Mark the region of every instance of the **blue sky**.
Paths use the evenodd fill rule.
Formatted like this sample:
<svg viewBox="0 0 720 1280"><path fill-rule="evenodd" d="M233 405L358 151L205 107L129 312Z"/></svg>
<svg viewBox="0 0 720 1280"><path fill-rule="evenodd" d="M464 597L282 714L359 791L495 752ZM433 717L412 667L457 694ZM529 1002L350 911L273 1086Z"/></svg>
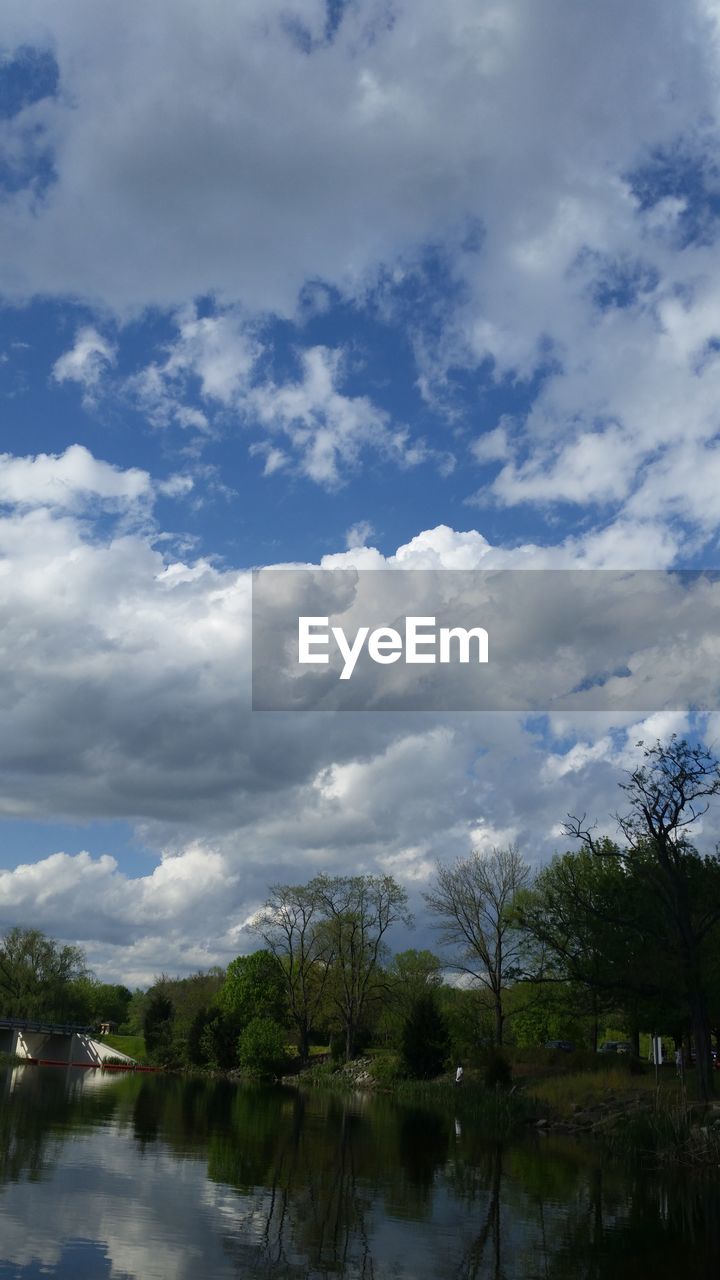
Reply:
<svg viewBox="0 0 720 1280"><path fill-rule="evenodd" d="M641 737L686 730L687 716L662 709L642 723L605 715L524 721L511 716L335 718L332 727L292 716L259 721L248 712L248 576L253 566L291 562L400 568L673 568L717 565L720 476L720 174L717 167L720 12L715 0L613 0L601 6L522 0L249 1L244 5L132 0L114 15L85 0L7 0L0 60L0 499L3 745L0 749L0 911L3 923L32 923L83 942L98 972L144 982L156 971L224 961L250 944L243 928L270 881L348 867L392 871L418 901L436 860L516 838L533 862L549 856L576 795L601 818L616 807L616 782Z"/></svg>

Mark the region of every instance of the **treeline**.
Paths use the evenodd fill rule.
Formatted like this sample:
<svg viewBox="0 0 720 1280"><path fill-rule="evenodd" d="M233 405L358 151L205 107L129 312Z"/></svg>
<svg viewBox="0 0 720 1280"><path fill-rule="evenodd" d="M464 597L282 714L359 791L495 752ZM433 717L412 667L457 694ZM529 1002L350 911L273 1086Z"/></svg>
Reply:
<svg viewBox="0 0 720 1280"><path fill-rule="evenodd" d="M392 956L388 943L394 926L411 926L406 891L389 876L317 876L304 885L275 885L251 925L258 949L221 968L182 979L159 978L147 993L137 992L127 1004L124 1030L144 1032L149 1059L160 1063L225 1070L238 1067L261 1076L280 1073L290 1053L307 1062L314 1046L329 1046L333 1057L349 1059L370 1046L388 1051L405 1074L429 1078L454 1061L471 1062L489 1047L542 1045L547 1039L569 1039L594 1051L600 1030L608 1026L622 1030L638 1049L641 1030L686 1042L696 1057L699 1096L712 1093L712 1035L720 1043L720 857L699 854L690 837L720 786L720 765L707 749L676 738L645 750L641 763L621 784L626 811L617 818L617 839L599 836L585 818L569 818L565 831L576 846L534 874L516 847L480 852L439 867L424 900L439 937L439 952L408 950ZM71 994L89 990L80 952L48 943L60 969L48 988L49 1007L68 1009ZM0 954L0 985L6 962ZM25 999L16 992L14 1009Z"/></svg>
<svg viewBox="0 0 720 1280"><path fill-rule="evenodd" d="M13 927L6 932L0 944L0 1016L91 1026L107 1020L120 1024L127 1020L132 998L131 990L121 984L107 984L98 981L87 967L85 953L80 947L60 944L38 930Z"/></svg>
<svg viewBox="0 0 720 1280"><path fill-rule="evenodd" d="M390 877L317 877L304 886L276 885L251 925L263 949L234 961L209 1006L198 1009L190 1026L171 1011L185 1003L162 982L151 997L150 1041L158 1052L210 1065L269 1063L291 1034L301 1059L307 1059L312 1040L330 1044L335 1055L349 1058L368 1043L395 1049L408 1073L430 1076L453 1058L470 1060L484 1044L542 1044L546 1039L569 1038L595 1050L599 1029L609 1024L622 1028L638 1050L641 1030L685 1041L696 1057L699 1095L712 1093L711 1035L720 1043L720 858L699 853L690 836L720 788L720 765L705 747L675 739L645 749L640 764L620 783L626 811L616 818L618 839L601 838L584 818L569 818L565 831L577 847L557 857L535 875L516 847L479 853L439 868L425 902L438 931L443 955L411 951L389 958L387 935L394 923L410 924L405 891Z"/></svg>

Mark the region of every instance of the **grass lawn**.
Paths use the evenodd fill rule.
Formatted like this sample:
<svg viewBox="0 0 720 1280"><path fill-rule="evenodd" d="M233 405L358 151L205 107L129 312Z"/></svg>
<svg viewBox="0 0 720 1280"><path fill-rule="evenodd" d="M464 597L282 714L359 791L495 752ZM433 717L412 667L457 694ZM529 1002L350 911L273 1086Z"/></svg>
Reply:
<svg viewBox="0 0 720 1280"><path fill-rule="evenodd" d="M100 1038L103 1043L133 1058L141 1064L147 1063L144 1036L140 1035L107 1035Z"/></svg>
<svg viewBox="0 0 720 1280"><path fill-rule="evenodd" d="M657 1094L654 1072L648 1071L639 1075L633 1075L627 1070L617 1067L591 1072L586 1071L554 1077L546 1077L526 1084L526 1092L557 1115L567 1114L575 1106L587 1107L602 1101L611 1095L619 1101L641 1098L656 1101L659 1107L676 1107L683 1099L682 1087L673 1067L666 1066L660 1070ZM686 1099L694 1102L696 1095L695 1071L687 1071L686 1076Z"/></svg>

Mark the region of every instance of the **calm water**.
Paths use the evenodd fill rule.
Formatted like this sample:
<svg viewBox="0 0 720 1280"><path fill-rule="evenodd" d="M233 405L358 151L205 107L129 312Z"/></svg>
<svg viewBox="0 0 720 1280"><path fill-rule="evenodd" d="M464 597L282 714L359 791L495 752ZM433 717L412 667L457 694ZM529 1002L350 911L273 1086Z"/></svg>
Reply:
<svg viewBox="0 0 720 1280"><path fill-rule="evenodd" d="M369 1280L468 1280L472 1277L540 1278L715 1277L720 1267L720 1190L717 1179L657 1178L602 1164L593 1149L565 1140L535 1137L506 1146L479 1141L468 1125L447 1114L397 1105L390 1099L236 1087L229 1084L24 1067L0 1076L0 1277L138 1280L209 1277L365 1278Z"/></svg>

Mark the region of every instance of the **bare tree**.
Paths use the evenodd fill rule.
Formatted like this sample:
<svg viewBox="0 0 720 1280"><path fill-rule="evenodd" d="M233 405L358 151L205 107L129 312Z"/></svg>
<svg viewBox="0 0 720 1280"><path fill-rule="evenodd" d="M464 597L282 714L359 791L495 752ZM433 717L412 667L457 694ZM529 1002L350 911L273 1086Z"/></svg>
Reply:
<svg viewBox="0 0 720 1280"><path fill-rule="evenodd" d="M345 1037L345 1057L350 1060L355 1051L357 1035L377 988L380 965L386 952L384 937L393 923L400 921L411 925L406 892L391 876L361 876L317 877L307 886L320 905L325 918L327 934L333 954L332 976L330 994L340 1017Z"/></svg>
<svg viewBox="0 0 720 1280"><path fill-rule="evenodd" d="M323 1002L333 956L333 943L331 935L323 924L323 908L321 900L312 884L305 886L274 885L270 889L267 901L250 923L249 928L264 940L268 948L280 963L285 983L290 1016L297 1032L299 1054L304 1061L309 1055L309 1037Z"/></svg>
<svg viewBox="0 0 720 1280"><path fill-rule="evenodd" d="M468 858L460 858L451 866L438 865L435 888L425 896L429 909L438 917L442 941L453 950L452 967L471 976L487 988L491 994L494 1012L496 1045L502 1045L504 1020L503 995L519 964L525 939L514 923L513 908L517 893L529 883L530 867L514 844L504 848L494 848L487 855L476 849Z"/></svg>

